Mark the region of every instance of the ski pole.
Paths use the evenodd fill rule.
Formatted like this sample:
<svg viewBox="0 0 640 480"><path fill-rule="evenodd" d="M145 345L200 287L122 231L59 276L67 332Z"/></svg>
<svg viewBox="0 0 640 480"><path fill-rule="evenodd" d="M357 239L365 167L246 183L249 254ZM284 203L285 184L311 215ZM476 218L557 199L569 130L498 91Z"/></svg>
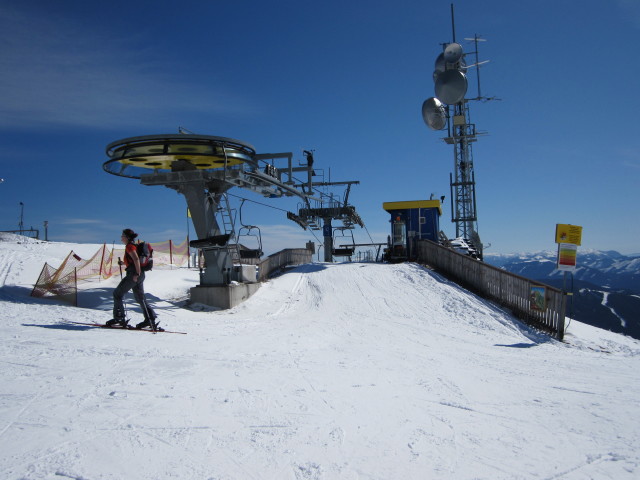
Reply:
<svg viewBox="0 0 640 480"><path fill-rule="evenodd" d="M128 314L126 305L126 301L123 295L123 305L124 311L125 323L129 324L128 323ZM118 262L120 273L120 277L122 282L122 262L120 257L118 257Z"/></svg>
<svg viewBox="0 0 640 480"><path fill-rule="evenodd" d="M157 327L154 320L151 320L148 309L146 303L146 299L143 294L142 298L141 307L144 309L145 315L146 313L145 317L149 319L149 322L153 332L155 333L157 331ZM122 280L122 268L121 261L120 257L118 257L118 261L120 269L120 276ZM127 316L126 301L125 303L123 298L123 304L125 312L125 317Z"/></svg>
<svg viewBox="0 0 640 480"><path fill-rule="evenodd" d="M145 295L143 292L142 296L142 300L141 305L144 310L146 314L145 316L148 320L151 328L154 333L157 331L157 326L154 318L152 320L147 307L146 297L145 299Z"/></svg>
<svg viewBox="0 0 640 480"><path fill-rule="evenodd" d="M146 296L143 289L141 300L140 304L142 309L144 310L145 318L148 319L151 328L154 333L157 331L157 326L154 319L151 318L147 305ZM142 275L142 270L141 273Z"/></svg>

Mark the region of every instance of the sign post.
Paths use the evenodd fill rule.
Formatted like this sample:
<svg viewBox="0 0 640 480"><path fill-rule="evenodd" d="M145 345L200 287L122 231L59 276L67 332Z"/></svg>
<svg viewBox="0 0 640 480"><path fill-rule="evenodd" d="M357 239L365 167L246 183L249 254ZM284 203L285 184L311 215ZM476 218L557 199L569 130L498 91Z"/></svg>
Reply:
<svg viewBox="0 0 640 480"><path fill-rule="evenodd" d="M582 231L582 227L569 224L556 224L555 241L558 245L557 269L566 272L574 272L576 268L577 246L581 245Z"/></svg>
<svg viewBox="0 0 640 480"><path fill-rule="evenodd" d="M576 270L577 262L577 247L581 245L582 235L582 227L569 224L556 224L555 241L558 245L557 269L564 272L563 283L563 291L568 295L573 295L573 292L568 293L566 287L568 273L572 273ZM571 306L573 302L571 299Z"/></svg>

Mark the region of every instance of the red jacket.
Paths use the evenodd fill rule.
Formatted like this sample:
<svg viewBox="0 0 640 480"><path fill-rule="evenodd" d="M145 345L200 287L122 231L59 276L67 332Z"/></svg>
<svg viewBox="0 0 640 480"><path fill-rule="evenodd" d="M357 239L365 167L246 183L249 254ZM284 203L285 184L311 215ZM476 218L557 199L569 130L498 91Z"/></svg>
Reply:
<svg viewBox="0 0 640 480"><path fill-rule="evenodd" d="M135 254L137 257L137 248L135 244L133 243L128 243L125 248L125 252L124 259L125 269L128 269L131 265L134 269L135 268L135 264L134 263L132 254Z"/></svg>

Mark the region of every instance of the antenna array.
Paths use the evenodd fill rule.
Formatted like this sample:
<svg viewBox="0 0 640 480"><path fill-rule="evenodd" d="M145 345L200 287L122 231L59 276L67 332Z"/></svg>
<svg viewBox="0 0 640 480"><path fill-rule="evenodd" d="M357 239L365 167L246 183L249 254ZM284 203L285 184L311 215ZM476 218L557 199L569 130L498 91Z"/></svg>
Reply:
<svg viewBox="0 0 640 480"><path fill-rule="evenodd" d="M475 45L475 62L468 67L463 46L455 42L455 27L452 4L451 9L453 42L443 44L443 51L436 57L433 74L435 97L431 97L424 101L422 107L423 120L430 129L437 130L447 130L447 136L443 138L446 143L453 146L454 156L454 172L450 176L452 222L456 224L456 237L463 238L472 243L482 260L482 244L478 233L474 167L472 145L477 139L476 125L470 122L469 100L481 100L479 72L480 65L487 62L480 62L478 58L478 42L483 40L476 36L472 39ZM476 67L478 93L476 98L470 99L465 98L468 89L467 70Z"/></svg>

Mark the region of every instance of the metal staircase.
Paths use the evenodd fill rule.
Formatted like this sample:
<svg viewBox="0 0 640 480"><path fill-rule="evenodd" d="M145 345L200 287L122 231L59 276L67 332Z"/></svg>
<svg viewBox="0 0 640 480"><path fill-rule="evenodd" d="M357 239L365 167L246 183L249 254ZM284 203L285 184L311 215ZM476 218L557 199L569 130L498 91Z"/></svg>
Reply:
<svg viewBox="0 0 640 480"><path fill-rule="evenodd" d="M240 264L240 256L239 247L235 230L235 224L233 214L227 193L221 194L218 206L218 212L222 221L221 222L221 226L224 233L229 235L229 241L225 247L231 256L233 264L236 265Z"/></svg>

